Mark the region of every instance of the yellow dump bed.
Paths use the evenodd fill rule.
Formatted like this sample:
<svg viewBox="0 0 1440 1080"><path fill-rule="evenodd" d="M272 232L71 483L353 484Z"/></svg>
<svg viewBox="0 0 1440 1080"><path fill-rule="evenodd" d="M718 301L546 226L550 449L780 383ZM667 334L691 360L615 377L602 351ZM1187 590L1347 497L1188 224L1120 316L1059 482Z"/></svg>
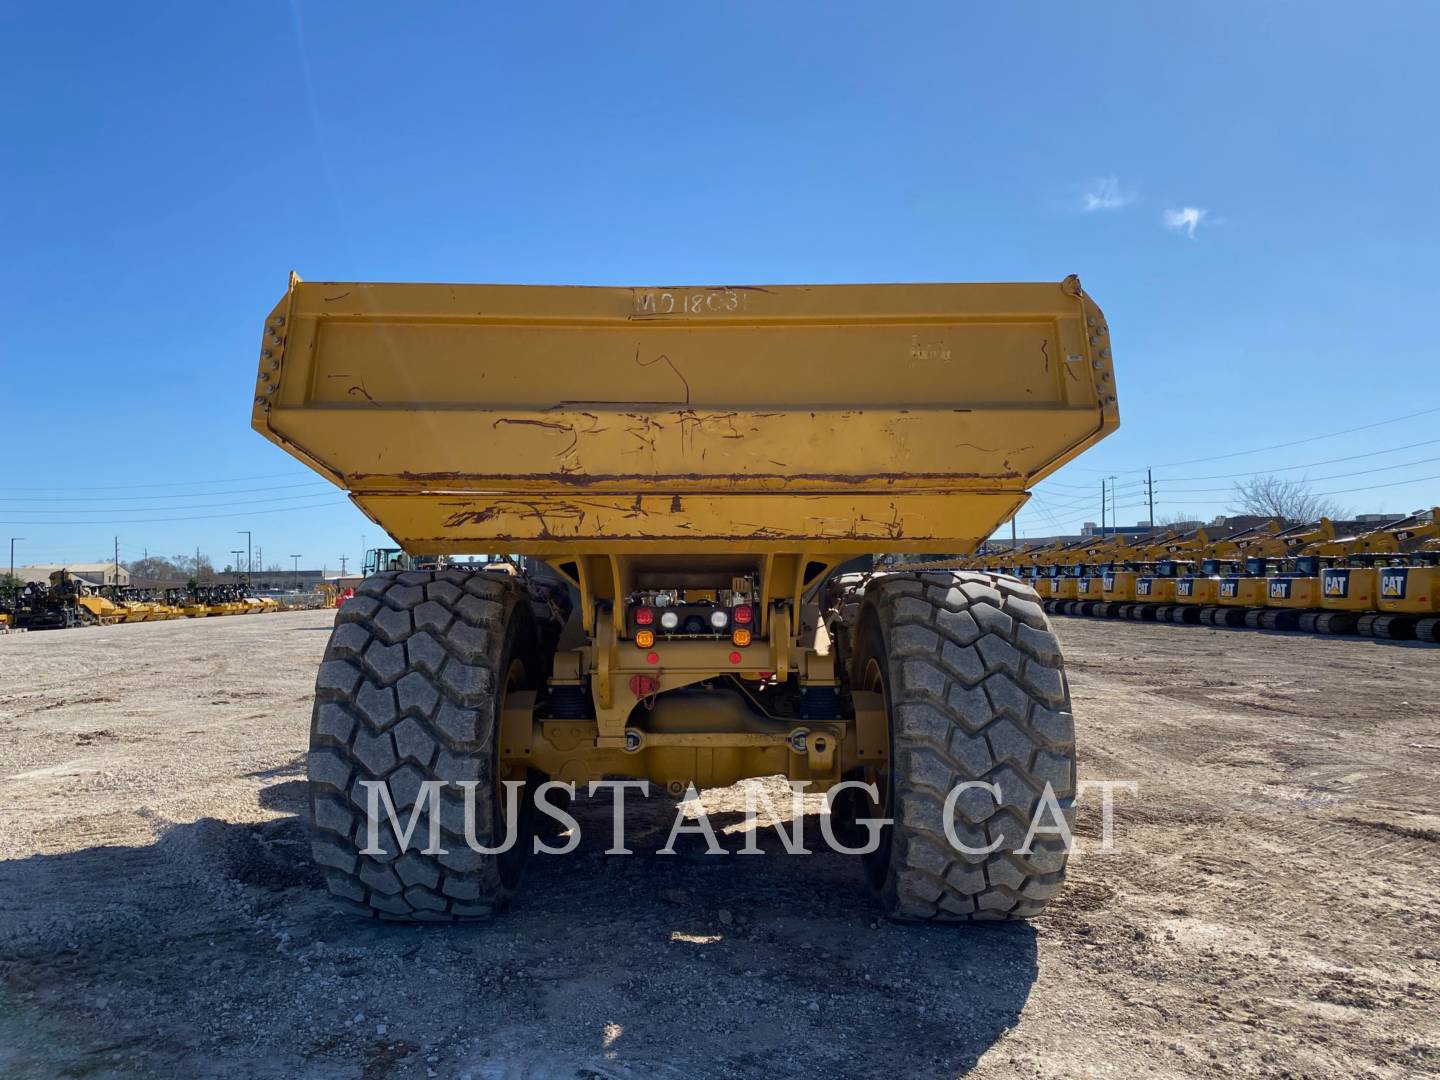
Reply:
<svg viewBox="0 0 1440 1080"><path fill-rule="evenodd" d="M306 283L294 278L266 323L253 414L254 428L350 492L361 509L411 552L724 552L732 549L849 552L969 550L1023 503L1027 487L1118 426L1106 320L1073 277L1056 283L633 288L412 284Z"/></svg>

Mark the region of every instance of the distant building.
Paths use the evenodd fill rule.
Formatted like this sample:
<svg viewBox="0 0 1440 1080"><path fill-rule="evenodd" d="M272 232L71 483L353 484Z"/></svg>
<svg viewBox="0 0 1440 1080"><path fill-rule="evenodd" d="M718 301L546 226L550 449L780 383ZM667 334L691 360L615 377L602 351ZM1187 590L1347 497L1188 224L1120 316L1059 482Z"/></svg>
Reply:
<svg viewBox="0 0 1440 1080"><path fill-rule="evenodd" d="M15 567L16 577L25 582L43 582L48 584L51 573L64 568L72 575L94 584L130 585L130 574L122 563L118 568L114 562L73 562L71 563L35 564Z"/></svg>
<svg viewBox="0 0 1440 1080"><path fill-rule="evenodd" d="M1132 525L1115 525L1098 526L1093 522L1084 522L1080 537L1118 536L1142 536L1154 531L1149 522L1143 522Z"/></svg>
<svg viewBox="0 0 1440 1080"><path fill-rule="evenodd" d="M316 585L327 581L333 583L338 575L337 571L326 568L301 568L297 571L289 568L266 570L256 569L249 579L251 587L257 592L267 592L308 591ZM243 583L247 581L246 573L242 570L238 572L223 572L213 575L213 581L223 584Z"/></svg>

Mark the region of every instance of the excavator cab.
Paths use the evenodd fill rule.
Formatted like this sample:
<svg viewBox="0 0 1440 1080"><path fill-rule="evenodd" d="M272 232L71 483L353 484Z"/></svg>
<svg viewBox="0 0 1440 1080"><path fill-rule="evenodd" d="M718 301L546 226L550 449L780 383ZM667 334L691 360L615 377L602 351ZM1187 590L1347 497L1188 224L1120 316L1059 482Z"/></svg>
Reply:
<svg viewBox="0 0 1440 1080"><path fill-rule="evenodd" d="M1216 602L1223 607L1250 607L1263 605L1266 593L1266 582L1264 576L1257 576L1247 571L1227 574L1220 578Z"/></svg>
<svg viewBox="0 0 1440 1080"><path fill-rule="evenodd" d="M373 548L365 550L362 568L363 576L368 577L381 572L400 571L407 571L415 569L414 560L400 548Z"/></svg>
<svg viewBox="0 0 1440 1080"><path fill-rule="evenodd" d="M1269 608L1303 610L1320 609L1322 558L1317 554L1295 555L1281 562L1280 567L1268 576L1266 604Z"/></svg>

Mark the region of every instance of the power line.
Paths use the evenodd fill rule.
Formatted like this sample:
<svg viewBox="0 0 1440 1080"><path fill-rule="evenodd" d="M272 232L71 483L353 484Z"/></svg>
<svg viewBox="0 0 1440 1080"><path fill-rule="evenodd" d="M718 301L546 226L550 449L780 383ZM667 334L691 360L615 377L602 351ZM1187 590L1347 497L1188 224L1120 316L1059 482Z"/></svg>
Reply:
<svg viewBox="0 0 1440 1080"><path fill-rule="evenodd" d="M1032 492L1030 501L1016 514L1022 513L1032 509L1049 520L1054 527L1060 528L1058 520L1049 508L1044 499Z"/></svg>
<svg viewBox="0 0 1440 1080"><path fill-rule="evenodd" d="M247 510L230 513L157 518L88 521L0 521L0 525L55 526L71 527L107 527L117 524L141 524L218 519L326 508L349 504L343 501L328 501L311 505L286 507L266 510Z"/></svg>
<svg viewBox="0 0 1440 1080"><path fill-rule="evenodd" d="M1248 478L1351 461L1362 460L1418 447L1440 444L1440 439L1428 439L1384 449L1297 464L1232 474L1216 474L1176 477L1162 477L1154 481L1156 488L1172 492L1193 492L1198 493L1228 491L1233 489L1214 487L1174 487L1178 483L1216 479L1240 481ZM1363 475L1440 461L1440 456L1370 469L1304 479L1306 483ZM1092 495L1064 493L1054 497L1064 500L1059 506L1081 507L1091 501ZM1126 491L1133 489L1148 490L1144 479L1138 479L1130 483L1119 485L1112 490ZM1088 492L1090 485L1066 485L1078 492ZM1051 483L1047 480L1041 484Z"/></svg>
<svg viewBox="0 0 1440 1080"><path fill-rule="evenodd" d="M1390 419L1328 433L1253 449L1209 457L1164 463L1156 467L1170 467L1216 460L1220 460L1320 441L1325 439L1372 429L1378 427L1440 412L1440 406Z"/></svg>
<svg viewBox="0 0 1440 1080"><path fill-rule="evenodd" d="M1093 490L1093 482L1082 484L1072 484L1056 481L1050 478L1047 478L1037 482L1036 486L1046 485L1073 490L1078 492L1083 491L1087 492Z"/></svg>
<svg viewBox="0 0 1440 1080"><path fill-rule="evenodd" d="M1264 475L1277 472L1290 471L1367 458L1440 443L1440 439L1429 439L1396 447L1295 465L1281 466L1237 474L1216 474L1201 476L1179 477L1170 477L1167 482L1181 482L1195 480L1224 479L1236 479Z"/></svg>
<svg viewBox="0 0 1440 1080"><path fill-rule="evenodd" d="M1096 498L1093 494L1083 496L1072 496L1068 495L1054 496L1051 497L1060 501L1055 501L1050 504L1057 509L1073 509L1086 506L1093 506ZM1121 488L1120 491L1128 496L1129 488Z"/></svg>
<svg viewBox="0 0 1440 1080"><path fill-rule="evenodd" d="M1077 492L1086 491L1091 491L1093 487L1093 483L1076 485L1072 484L1061 484L1048 478L1037 483L1037 487L1041 484L1054 484L1061 487L1072 489ZM1139 487L1144 485L1142 480L1128 481L1124 484L1118 485L1118 489L1122 490L1131 487Z"/></svg>
<svg viewBox="0 0 1440 1080"><path fill-rule="evenodd" d="M287 473L254 475L242 477L220 478L205 480L129 485L106 485L70 489L79 491L134 490L158 488L170 488L214 485L280 478L293 478L295 474L293 470ZM5 487L0 490L19 491L54 491L56 484L39 487ZM191 494L203 494L201 491Z"/></svg>
<svg viewBox="0 0 1440 1080"><path fill-rule="evenodd" d="M1367 430L1424 416L1440 413L1440 407L1435 407L1354 427L1256 448L1200 458L1158 463L1154 468L1165 468L1227 459L1310 443ZM1069 466L1079 470L1108 473L1114 471L1127 474L1145 472L1144 468L1117 470L1087 466Z"/></svg>
<svg viewBox="0 0 1440 1080"><path fill-rule="evenodd" d="M1430 476L1414 478L1378 484L1370 484L1344 489L1339 489L1310 493L1316 497L1324 497L1398 487L1430 481L1440 480L1440 474ZM1182 499L1165 505L1217 505L1233 501L1233 499Z"/></svg>
<svg viewBox="0 0 1440 1080"><path fill-rule="evenodd" d="M1331 480L1371 474L1440 461L1440 457L1427 458L1392 465L1325 476L1304 478L1302 482L1307 483L1315 483ZM1230 488L1180 488L1170 487L1167 482L1164 490L1179 492L1212 492L1234 490Z"/></svg>
<svg viewBox="0 0 1440 1080"><path fill-rule="evenodd" d="M215 491L191 492L180 494L162 494L146 495L142 498L153 500L164 499L183 499L216 496L224 496L317 487L334 487L326 481L310 481L304 483ZM17 497L0 494L0 502L8 503L15 502L31 503L40 502L70 502L91 501L88 499L78 499L68 496L33 496Z"/></svg>
<svg viewBox="0 0 1440 1080"><path fill-rule="evenodd" d="M198 503L176 506L116 506L91 509L69 509L50 507L39 509L0 508L0 512L28 514L60 513L65 514L95 514L143 512L163 512L175 510L202 509L237 505L232 501ZM248 501L247 505L262 506L273 503L317 498L318 492L307 492L302 494Z"/></svg>

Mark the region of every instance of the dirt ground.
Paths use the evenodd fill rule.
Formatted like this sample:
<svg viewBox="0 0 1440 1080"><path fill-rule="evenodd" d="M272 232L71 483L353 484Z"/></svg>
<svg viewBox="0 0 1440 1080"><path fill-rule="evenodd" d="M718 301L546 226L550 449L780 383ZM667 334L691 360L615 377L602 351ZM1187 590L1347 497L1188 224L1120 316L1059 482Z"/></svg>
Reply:
<svg viewBox="0 0 1440 1080"><path fill-rule="evenodd" d="M698 841L660 856L676 804L657 798L629 810L630 857L610 856L607 805L577 804L585 841L574 856L532 858L517 906L488 925L458 928L372 925L335 912L307 858L303 769L310 696L330 613L309 612L0 636L0 1076L635 1077L1185 1076L1406 1077L1440 1071L1440 648L1421 645L1060 618L1075 698L1082 778L1136 780L1137 793L1115 795L1115 853L1101 855L1098 791L1083 799L1070 881L1049 912L1031 925L912 927L879 921L854 862L836 854L784 855L767 829L763 857L705 856ZM744 844L737 789L706 794L728 849Z"/></svg>

